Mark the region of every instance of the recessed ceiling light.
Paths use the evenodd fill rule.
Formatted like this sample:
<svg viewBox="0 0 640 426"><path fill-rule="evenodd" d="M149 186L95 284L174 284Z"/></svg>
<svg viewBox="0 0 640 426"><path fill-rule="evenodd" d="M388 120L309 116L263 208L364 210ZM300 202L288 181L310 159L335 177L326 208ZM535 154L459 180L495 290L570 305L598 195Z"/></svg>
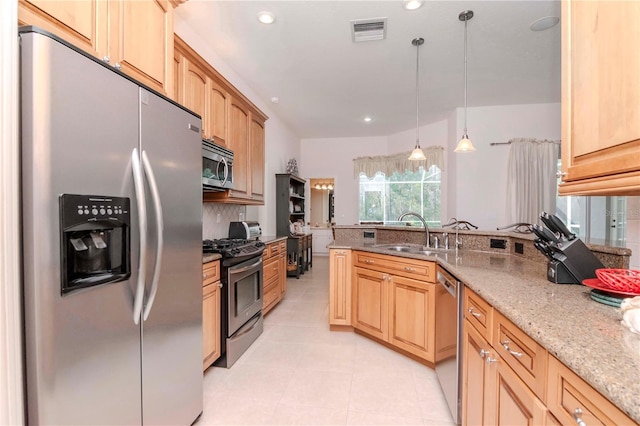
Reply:
<svg viewBox="0 0 640 426"><path fill-rule="evenodd" d="M275 15L272 13L267 11L263 11L258 13L257 17L259 21L260 22L264 24L272 24L275 20Z"/></svg>
<svg viewBox="0 0 640 426"><path fill-rule="evenodd" d="M365 117L364 119L365 123L366 121L367 123L372 121L372 118L370 117Z"/></svg>
<svg viewBox="0 0 640 426"><path fill-rule="evenodd" d="M279 98L277 97L272 97L270 100L272 103L277 104L279 103Z"/></svg>
<svg viewBox="0 0 640 426"><path fill-rule="evenodd" d="M419 8L423 5L423 1L419 0L405 0L404 3L404 8L407 10L415 10Z"/></svg>
<svg viewBox="0 0 640 426"><path fill-rule="evenodd" d="M555 16L548 16L539 19L533 22L529 28L533 31L541 31L549 29L553 27L558 24L559 18Z"/></svg>

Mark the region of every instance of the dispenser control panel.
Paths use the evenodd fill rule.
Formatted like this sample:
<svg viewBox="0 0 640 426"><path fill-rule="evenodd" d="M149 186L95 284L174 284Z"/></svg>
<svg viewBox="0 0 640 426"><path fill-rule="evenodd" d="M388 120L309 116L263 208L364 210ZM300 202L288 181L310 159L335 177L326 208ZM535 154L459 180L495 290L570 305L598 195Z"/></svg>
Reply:
<svg viewBox="0 0 640 426"><path fill-rule="evenodd" d="M89 196L85 195L63 194L61 197L61 213L64 218L64 227L91 220L116 220L129 223L130 211L130 199L123 197Z"/></svg>

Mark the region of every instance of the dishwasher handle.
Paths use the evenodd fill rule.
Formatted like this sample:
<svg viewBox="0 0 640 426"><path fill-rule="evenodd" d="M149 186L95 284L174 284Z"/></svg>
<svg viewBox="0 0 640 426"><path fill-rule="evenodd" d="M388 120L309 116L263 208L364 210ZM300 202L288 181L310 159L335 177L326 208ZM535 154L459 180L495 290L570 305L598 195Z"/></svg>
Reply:
<svg viewBox="0 0 640 426"><path fill-rule="evenodd" d="M460 283L452 277L444 273L440 270L438 270L437 275L437 279L440 284L444 287L447 292L451 294L455 298L457 298L457 288Z"/></svg>

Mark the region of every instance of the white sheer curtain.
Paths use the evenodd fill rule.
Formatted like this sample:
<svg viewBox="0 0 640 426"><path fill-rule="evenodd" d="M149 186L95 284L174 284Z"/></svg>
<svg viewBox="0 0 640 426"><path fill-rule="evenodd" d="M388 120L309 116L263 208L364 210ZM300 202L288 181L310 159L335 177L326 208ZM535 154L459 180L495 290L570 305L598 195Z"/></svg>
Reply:
<svg viewBox="0 0 640 426"><path fill-rule="evenodd" d="M441 146L431 146L423 149L426 159L421 161L408 160L411 151L386 156L360 157L353 159L354 169L354 178L358 178L361 172L367 176L372 178L377 172L381 172L390 177L395 172L402 172L409 170L415 172L422 166L425 170L435 165L442 171L444 171L444 148Z"/></svg>
<svg viewBox="0 0 640 426"><path fill-rule="evenodd" d="M556 208L557 186L557 163L559 156L560 142L558 141L518 138L510 140L510 146L507 181L507 218L510 223L524 222L534 224L539 222L540 213L544 211L555 214Z"/></svg>

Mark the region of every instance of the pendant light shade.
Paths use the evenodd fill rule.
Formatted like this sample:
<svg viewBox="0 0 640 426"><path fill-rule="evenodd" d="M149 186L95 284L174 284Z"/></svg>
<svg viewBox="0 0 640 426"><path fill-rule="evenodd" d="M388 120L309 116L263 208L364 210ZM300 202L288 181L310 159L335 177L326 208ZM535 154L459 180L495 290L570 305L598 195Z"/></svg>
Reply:
<svg viewBox="0 0 640 426"><path fill-rule="evenodd" d="M414 149L409 157L409 160L425 160L426 158L420 146L419 141L419 48L424 42L424 38L416 38L412 40L412 45L416 46L416 144Z"/></svg>
<svg viewBox="0 0 640 426"><path fill-rule="evenodd" d="M458 153L471 152L476 151L467 133L467 24L468 20L472 19L474 15L473 11L469 10L459 13L459 20L464 22L465 26L464 51L464 130L463 135L454 152Z"/></svg>

